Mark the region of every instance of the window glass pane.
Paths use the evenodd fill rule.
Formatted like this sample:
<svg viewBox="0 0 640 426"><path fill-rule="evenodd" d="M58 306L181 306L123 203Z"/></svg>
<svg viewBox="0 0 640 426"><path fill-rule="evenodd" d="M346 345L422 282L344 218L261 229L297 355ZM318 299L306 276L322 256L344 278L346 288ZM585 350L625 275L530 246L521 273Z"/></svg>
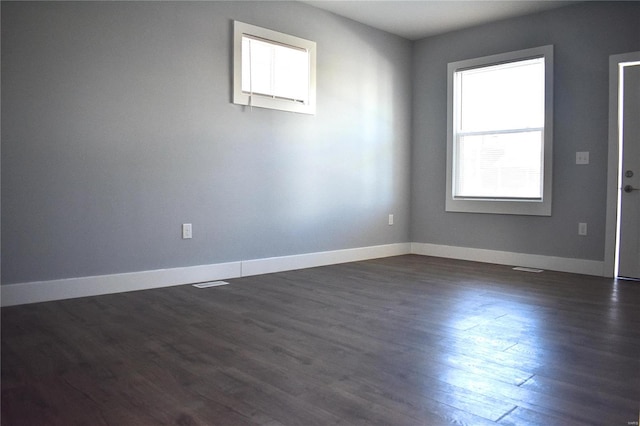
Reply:
<svg viewBox="0 0 640 426"><path fill-rule="evenodd" d="M457 72L459 96L459 130L466 132L531 128L544 126L544 58L528 60L462 71Z"/></svg>
<svg viewBox="0 0 640 426"><path fill-rule="evenodd" d="M456 148L457 155L456 174L456 196L463 197L526 198L540 199L542 194L543 146L542 131L537 130L528 132L460 136Z"/></svg>

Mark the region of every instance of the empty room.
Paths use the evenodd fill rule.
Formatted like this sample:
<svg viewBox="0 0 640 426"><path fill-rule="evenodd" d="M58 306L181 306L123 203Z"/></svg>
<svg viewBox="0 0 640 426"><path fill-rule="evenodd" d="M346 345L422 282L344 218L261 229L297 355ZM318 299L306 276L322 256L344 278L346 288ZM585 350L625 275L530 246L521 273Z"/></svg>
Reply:
<svg viewBox="0 0 640 426"><path fill-rule="evenodd" d="M640 2L634 1L1 1L1 420L3 425L540 425L639 425L640 411Z"/></svg>

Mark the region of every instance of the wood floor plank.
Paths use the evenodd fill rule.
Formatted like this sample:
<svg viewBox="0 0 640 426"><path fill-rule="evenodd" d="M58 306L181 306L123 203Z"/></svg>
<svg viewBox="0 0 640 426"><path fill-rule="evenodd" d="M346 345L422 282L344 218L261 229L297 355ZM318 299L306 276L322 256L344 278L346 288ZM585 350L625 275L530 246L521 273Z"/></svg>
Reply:
<svg viewBox="0 0 640 426"><path fill-rule="evenodd" d="M545 271L538 274L514 271L510 267L409 255L228 280L231 285L204 289L183 286L2 308L2 425L145 425L150 424L276 426L310 424L477 425L578 425L625 424L637 417L640 398L640 283Z"/></svg>
<svg viewBox="0 0 640 426"><path fill-rule="evenodd" d="M511 426L527 425L532 426L557 426L580 425L585 424L579 420L571 419L564 417L558 417L554 415L545 414L538 411L531 410L521 407L517 407L517 408L498 421L498 425Z"/></svg>

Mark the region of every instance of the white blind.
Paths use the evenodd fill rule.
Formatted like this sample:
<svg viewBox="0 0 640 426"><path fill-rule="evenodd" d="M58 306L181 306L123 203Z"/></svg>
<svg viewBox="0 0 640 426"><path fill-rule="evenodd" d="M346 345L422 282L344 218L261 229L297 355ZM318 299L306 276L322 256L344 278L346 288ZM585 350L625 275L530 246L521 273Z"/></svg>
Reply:
<svg viewBox="0 0 640 426"><path fill-rule="evenodd" d="M277 98L292 100L307 104L309 100L309 84L310 70L309 51L244 35L242 39L242 91L251 95L255 94Z"/></svg>

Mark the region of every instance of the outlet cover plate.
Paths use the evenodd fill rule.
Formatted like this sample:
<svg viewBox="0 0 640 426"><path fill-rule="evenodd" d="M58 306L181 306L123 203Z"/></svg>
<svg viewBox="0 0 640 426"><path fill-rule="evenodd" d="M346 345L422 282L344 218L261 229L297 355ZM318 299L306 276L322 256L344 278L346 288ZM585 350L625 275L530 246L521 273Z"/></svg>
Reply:
<svg viewBox="0 0 640 426"><path fill-rule="evenodd" d="M576 152L576 164L582 165L586 165L589 164L589 152Z"/></svg>

